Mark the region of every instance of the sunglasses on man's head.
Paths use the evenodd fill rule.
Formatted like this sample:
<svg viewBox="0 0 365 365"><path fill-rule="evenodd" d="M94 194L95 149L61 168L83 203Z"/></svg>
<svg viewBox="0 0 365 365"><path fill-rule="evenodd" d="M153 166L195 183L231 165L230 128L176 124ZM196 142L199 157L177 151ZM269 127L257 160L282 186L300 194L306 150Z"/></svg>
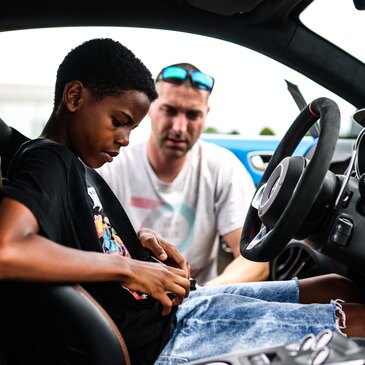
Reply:
<svg viewBox="0 0 365 365"><path fill-rule="evenodd" d="M188 70L182 67L176 66L170 66L163 69L159 74L156 81L164 80L163 81L172 83L177 84L182 84L189 77L193 86L199 89L206 90L210 92L212 91L214 84L214 78L210 76L199 71Z"/></svg>

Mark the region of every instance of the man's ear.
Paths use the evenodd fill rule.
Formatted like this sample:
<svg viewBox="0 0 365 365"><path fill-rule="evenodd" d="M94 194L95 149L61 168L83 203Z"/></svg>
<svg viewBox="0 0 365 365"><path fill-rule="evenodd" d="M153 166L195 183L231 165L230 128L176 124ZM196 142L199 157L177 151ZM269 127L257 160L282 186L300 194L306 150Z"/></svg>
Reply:
<svg viewBox="0 0 365 365"><path fill-rule="evenodd" d="M79 106L82 99L82 96L83 86L81 82L76 80L76 81L69 82L64 88L63 99L65 106L70 112L73 112L78 109Z"/></svg>
<svg viewBox="0 0 365 365"><path fill-rule="evenodd" d="M155 102L152 102L150 105L149 109L147 114L149 118L152 118L154 113L155 113L155 109L156 107Z"/></svg>

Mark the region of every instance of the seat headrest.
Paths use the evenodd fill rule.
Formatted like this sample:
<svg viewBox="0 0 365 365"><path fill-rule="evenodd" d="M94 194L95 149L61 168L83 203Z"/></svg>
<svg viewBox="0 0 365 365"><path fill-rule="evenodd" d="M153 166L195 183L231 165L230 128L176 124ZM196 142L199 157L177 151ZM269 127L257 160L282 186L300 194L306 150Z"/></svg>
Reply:
<svg viewBox="0 0 365 365"><path fill-rule="evenodd" d="M7 171L11 161L16 152L21 145L30 139L24 135L14 128L9 126L1 119L0 120L0 167L3 177L6 177Z"/></svg>
<svg viewBox="0 0 365 365"><path fill-rule="evenodd" d="M0 153L2 153L4 151L12 133L11 127L9 126L0 118Z"/></svg>

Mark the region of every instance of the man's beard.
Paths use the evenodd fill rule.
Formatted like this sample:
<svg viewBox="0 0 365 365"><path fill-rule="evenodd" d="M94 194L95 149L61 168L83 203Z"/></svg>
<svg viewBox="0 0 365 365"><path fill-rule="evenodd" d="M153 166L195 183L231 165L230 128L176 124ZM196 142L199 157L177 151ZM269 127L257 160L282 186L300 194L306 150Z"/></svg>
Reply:
<svg viewBox="0 0 365 365"><path fill-rule="evenodd" d="M166 157L172 158L176 158L176 159L184 157L192 147L192 141L188 138L183 138L183 140L180 136L179 138L173 137L170 135L165 135L160 139L159 144L160 149L161 149ZM184 147L174 146L169 146L168 147L167 142L172 139L181 140L181 142L184 142Z"/></svg>

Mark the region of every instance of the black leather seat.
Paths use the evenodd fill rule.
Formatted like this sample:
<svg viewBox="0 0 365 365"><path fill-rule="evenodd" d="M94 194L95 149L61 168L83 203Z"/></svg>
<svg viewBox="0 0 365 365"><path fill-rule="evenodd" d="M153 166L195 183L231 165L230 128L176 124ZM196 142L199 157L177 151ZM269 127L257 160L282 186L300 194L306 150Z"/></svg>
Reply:
<svg viewBox="0 0 365 365"><path fill-rule="evenodd" d="M29 138L25 136L21 133L15 129L9 126L0 118L0 155L1 159L0 164L2 175L5 176L11 160L13 156L21 144L28 140Z"/></svg>
<svg viewBox="0 0 365 365"><path fill-rule="evenodd" d="M0 364L13 365L37 364L41 365L72 364L99 365L130 364L128 352L123 337L110 317L86 290L79 285L54 285L31 283L0 282ZM15 129L8 126L4 121L0 119L0 151L2 176L5 176L12 157L20 145L29 139ZM109 188L104 180L98 179L104 190Z"/></svg>

